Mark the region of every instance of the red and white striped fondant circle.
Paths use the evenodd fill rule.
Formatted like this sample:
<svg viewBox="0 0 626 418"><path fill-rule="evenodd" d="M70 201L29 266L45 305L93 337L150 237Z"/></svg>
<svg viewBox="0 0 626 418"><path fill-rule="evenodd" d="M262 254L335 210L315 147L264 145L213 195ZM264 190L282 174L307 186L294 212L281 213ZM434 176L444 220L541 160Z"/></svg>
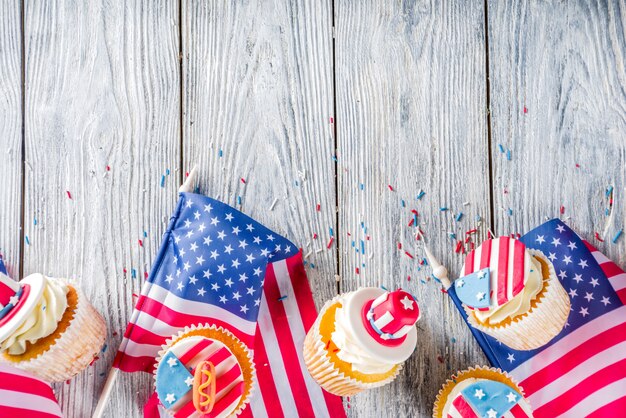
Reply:
<svg viewBox="0 0 626 418"><path fill-rule="evenodd" d="M490 271L490 284L491 288L490 303L490 308L480 309L486 310L506 304L523 290L526 283L532 267L531 256L522 242L508 237L501 237L487 240L467 255L464 267L464 276L488 267Z"/></svg>

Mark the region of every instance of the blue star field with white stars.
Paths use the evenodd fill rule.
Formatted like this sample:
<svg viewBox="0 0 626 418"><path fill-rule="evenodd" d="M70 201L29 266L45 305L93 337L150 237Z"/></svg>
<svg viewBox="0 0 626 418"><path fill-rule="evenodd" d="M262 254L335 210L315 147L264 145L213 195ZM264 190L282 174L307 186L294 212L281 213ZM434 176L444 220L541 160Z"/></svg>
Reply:
<svg viewBox="0 0 626 418"><path fill-rule="evenodd" d="M241 212L223 203L202 195L191 193L181 193L177 209L171 220L153 272L147 279L184 299L216 305L250 321L255 321L258 315L262 293L262 288L267 264L282 260L296 254L299 250L292 242L270 230Z"/></svg>

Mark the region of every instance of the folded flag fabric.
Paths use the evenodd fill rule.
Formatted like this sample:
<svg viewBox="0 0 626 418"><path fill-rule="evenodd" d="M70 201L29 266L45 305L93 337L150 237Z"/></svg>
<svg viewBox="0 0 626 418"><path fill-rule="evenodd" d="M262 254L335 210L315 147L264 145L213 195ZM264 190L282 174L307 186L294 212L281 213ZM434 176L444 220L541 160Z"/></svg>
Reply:
<svg viewBox="0 0 626 418"><path fill-rule="evenodd" d="M49 384L40 379L30 375L5 363L0 363L0 417L25 418L45 418L62 417L63 415L60 407Z"/></svg>
<svg viewBox="0 0 626 418"><path fill-rule="evenodd" d="M528 248L541 250L552 262L561 283L570 296L571 308L567 323L559 335L546 345L536 350L516 351L469 326L491 364L507 371L519 382L532 406L534 417L611 417L624 416L626 409L626 273L579 236L560 220L556 219L547 222L519 238ZM452 285L447 291L467 323L467 317Z"/></svg>
<svg viewBox="0 0 626 418"><path fill-rule="evenodd" d="M181 192L177 208L170 222L157 257L140 295L113 365L124 372L153 371L156 356L167 339L187 326L208 323L221 326L234 334L253 351L259 386L243 416L345 416L341 398L328 394L317 386L306 370L302 356L302 344L306 332L315 319L316 314L300 251L297 246L232 207L202 195Z"/></svg>

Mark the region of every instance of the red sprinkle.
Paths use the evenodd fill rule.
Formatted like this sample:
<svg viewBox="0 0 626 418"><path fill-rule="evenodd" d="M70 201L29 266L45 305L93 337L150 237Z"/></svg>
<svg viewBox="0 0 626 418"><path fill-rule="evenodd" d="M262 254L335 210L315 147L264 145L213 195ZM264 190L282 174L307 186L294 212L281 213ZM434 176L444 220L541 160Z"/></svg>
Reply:
<svg viewBox="0 0 626 418"><path fill-rule="evenodd" d="M412 254L411 254L407 251L405 251L405 253L408 257L412 259L414 258Z"/></svg>
<svg viewBox="0 0 626 418"><path fill-rule="evenodd" d="M339 348L337 348L333 350L333 353L335 353L339 351Z"/></svg>
<svg viewBox="0 0 626 418"><path fill-rule="evenodd" d="M70 191L66 191L66 193L69 199L72 199L72 195L71 195Z"/></svg>
<svg viewBox="0 0 626 418"><path fill-rule="evenodd" d="M441 356L437 356L437 360L441 363L444 363L444 358Z"/></svg>
<svg viewBox="0 0 626 418"><path fill-rule="evenodd" d="M243 178L240 179L243 184L246 184L246 180Z"/></svg>
<svg viewBox="0 0 626 418"><path fill-rule="evenodd" d="M467 236L464 242L464 243L468 243L470 241L471 237L469 236Z"/></svg>
<svg viewBox="0 0 626 418"><path fill-rule="evenodd" d="M327 345L326 343L325 349L329 349L328 348L330 344L331 340L328 340Z"/></svg>
<svg viewBox="0 0 626 418"><path fill-rule="evenodd" d="M127 269L125 268L123 268L123 273L127 273Z"/></svg>
<svg viewBox="0 0 626 418"><path fill-rule="evenodd" d="M388 187L390 191L394 191L394 188L390 185L388 185Z"/></svg>
<svg viewBox="0 0 626 418"><path fill-rule="evenodd" d="M334 237L330 237L330 238L327 244L327 249L331 249L330 248L332 245L334 241Z"/></svg>
<svg viewBox="0 0 626 418"><path fill-rule="evenodd" d="M358 276L359 272L359 268L357 266L355 269L355 272Z"/></svg>
<svg viewBox="0 0 626 418"><path fill-rule="evenodd" d="M186 170L185 177L188 177L189 176L189 172L187 171Z"/></svg>
<svg viewBox="0 0 626 418"><path fill-rule="evenodd" d="M411 276L410 275L407 277L407 281L410 281L411 280Z"/></svg>
<svg viewBox="0 0 626 418"><path fill-rule="evenodd" d="M418 214L417 210L413 209L410 211L414 214L419 216L419 212Z"/></svg>
<svg viewBox="0 0 626 418"><path fill-rule="evenodd" d="M143 242L140 238L138 241L141 248L142 246L143 248Z"/></svg>
<svg viewBox="0 0 626 418"><path fill-rule="evenodd" d="M147 271L145 272L144 273L144 277L147 279L149 275Z"/></svg>
<svg viewBox="0 0 626 418"><path fill-rule="evenodd" d="M397 248L400 249L402 249L402 243L398 242L397 244Z"/></svg>
<svg viewBox="0 0 626 418"><path fill-rule="evenodd" d="M468 231L467 230L466 235L468 235L473 234L477 232L477 229L472 229Z"/></svg>
<svg viewBox="0 0 626 418"><path fill-rule="evenodd" d="M329 118L331 124L334 123L334 118L332 117Z"/></svg>
<svg viewBox="0 0 626 418"><path fill-rule="evenodd" d="M107 172L108 171L110 171L110 167L108 164L106 167Z"/></svg>
<svg viewBox="0 0 626 418"><path fill-rule="evenodd" d="M321 207L319 203L316 205L316 211L318 211L319 212Z"/></svg>
<svg viewBox="0 0 626 418"><path fill-rule="evenodd" d="M315 233L313 235L313 239L317 239L318 235L319 234Z"/></svg>
<svg viewBox="0 0 626 418"><path fill-rule="evenodd" d="M523 112L526 113L527 113L527 109L524 105Z"/></svg>
<svg viewBox="0 0 626 418"><path fill-rule="evenodd" d="M577 163L575 164L576 168L580 168L580 165Z"/></svg>
<svg viewBox="0 0 626 418"><path fill-rule="evenodd" d="M605 241L600 237L600 236L598 232L595 232L595 237L598 241L603 242Z"/></svg>
<svg viewBox="0 0 626 418"><path fill-rule="evenodd" d="M457 243L455 250L456 253L459 253L461 250L463 243L463 242L459 240Z"/></svg>
<svg viewBox="0 0 626 418"><path fill-rule="evenodd" d="M414 222L414 218L412 218L408 224L408 226L413 226Z"/></svg>
<svg viewBox="0 0 626 418"><path fill-rule="evenodd" d="M565 210L564 206L562 205L561 204L560 210L560 214L564 214Z"/></svg>

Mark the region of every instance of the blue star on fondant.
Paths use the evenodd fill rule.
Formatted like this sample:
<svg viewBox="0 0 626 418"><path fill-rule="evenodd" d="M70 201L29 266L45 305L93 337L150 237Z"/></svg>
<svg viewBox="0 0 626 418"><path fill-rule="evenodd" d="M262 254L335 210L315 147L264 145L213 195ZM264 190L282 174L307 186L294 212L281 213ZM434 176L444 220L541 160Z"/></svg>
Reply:
<svg viewBox="0 0 626 418"><path fill-rule="evenodd" d="M184 396L188 392L192 389L188 383L194 377L172 352L167 352L163 358L159 363L156 374L156 380L157 384L156 389L159 399L164 406L169 407Z"/></svg>
<svg viewBox="0 0 626 418"><path fill-rule="evenodd" d="M463 277L455 281L455 288L458 298L466 305L472 308L485 308L490 306L490 272L488 267Z"/></svg>

